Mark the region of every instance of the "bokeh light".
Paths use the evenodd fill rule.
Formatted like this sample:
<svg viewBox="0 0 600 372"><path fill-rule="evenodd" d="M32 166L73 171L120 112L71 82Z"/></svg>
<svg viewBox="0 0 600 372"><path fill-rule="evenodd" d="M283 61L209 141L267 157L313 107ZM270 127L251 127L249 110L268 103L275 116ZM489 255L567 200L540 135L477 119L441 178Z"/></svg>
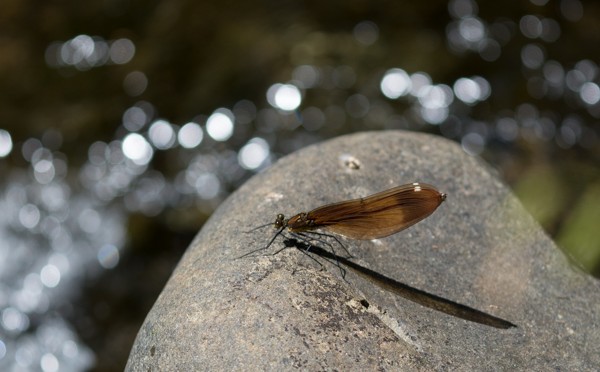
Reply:
<svg viewBox="0 0 600 372"><path fill-rule="evenodd" d="M302 101L302 95L299 89L295 85L289 84L274 84L268 89L267 94L267 99L269 103L272 107L287 111L292 111L297 109L300 105Z"/></svg>
<svg viewBox="0 0 600 372"><path fill-rule="evenodd" d="M118 248L111 244L107 244L102 247L98 252L97 257L98 261L103 268L110 269L114 268L118 265L119 261L119 253Z"/></svg>
<svg viewBox="0 0 600 372"><path fill-rule="evenodd" d="M467 104L471 105L479 101L482 101L488 98L491 93L491 89L489 83L481 77L469 78L464 77L459 79L454 83L453 90L457 98Z"/></svg>
<svg viewBox="0 0 600 372"><path fill-rule="evenodd" d="M128 130L133 132L138 131L144 127L149 121L148 116L144 109L138 106L134 106L129 108L124 112L122 120L124 127Z"/></svg>
<svg viewBox="0 0 600 372"><path fill-rule="evenodd" d="M125 137L122 143L122 150L124 155L135 163L139 165L143 165L148 163L151 159L153 155L153 151L150 145L142 135L135 133L131 133Z"/></svg>
<svg viewBox="0 0 600 372"><path fill-rule="evenodd" d="M54 372L59 371L60 365L60 364L57 358L51 353L47 353L42 356L42 357L40 361L40 366L43 372Z"/></svg>
<svg viewBox="0 0 600 372"><path fill-rule="evenodd" d="M217 176L213 173L208 172L204 172L196 177L195 187L197 193L201 199L212 199L216 197L219 193L221 188L221 183Z"/></svg>
<svg viewBox="0 0 600 372"><path fill-rule="evenodd" d="M111 43L109 55L110 56L110 60L116 64L125 64L129 62L134 56L135 52L135 47L134 43L130 40L125 38L115 40Z"/></svg>
<svg viewBox="0 0 600 372"><path fill-rule="evenodd" d="M158 120L151 124L148 132L148 136L150 141L157 149L164 150L168 149L174 145L176 141L176 136L174 128L171 124L164 120Z"/></svg>
<svg viewBox="0 0 600 372"><path fill-rule="evenodd" d="M258 168L263 165L269 156L270 152L269 145L264 139L260 138L253 138L245 145L240 149L238 156L238 160L242 167L249 170L253 170Z"/></svg>
<svg viewBox="0 0 600 372"><path fill-rule="evenodd" d="M597 83L590 82L586 82L581 86L580 91L580 96L584 103L590 105L594 105L600 101L600 88Z"/></svg>
<svg viewBox="0 0 600 372"><path fill-rule="evenodd" d="M12 150L13 146L12 139L9 132L5 130L0 129L0 157L6 157Z"/></svg>
<svg viewBox="0 0 600 372"><path fill-rule="evenodd" d="M0 360L4 358L6 355L6 345L0 338Z"/></svg>
<svg viewBox="0 0 600 372"><path fill-rule="evenodd" d="M57 267L53 265L49 264L43 267L40 273L40 278L43 285L49 288L55 288L59 283L61 278L61 274Z"/></svg>
<svg viewBox="0 0 600 372"><path fill-rule="evenodd" d="M380 84L380 88L383 94L387 97L391 99L395 99L405 95L411 90L412 82L409 76L405 71L401 69L396 68L387 71L384 76Z"/></svg>
<svg viewBox="0 0 600 372"><path fill-rule="evenodd" d="M483 22L479 18L475 17L463 17L460 21L458 27L459 33L463 39L470 43L479 43L484 39L486 31Z"/></svg>
<svg viewBox="0 0 600 372"><path fill-rule="evenodd" d="M308 65L300 65L294 69L292 76L295 82L298 82L302 88L307 89L313 88L317 86L319 82L320 73L318 69L314 66Z"/></svg>
<svg viewBox="0 0 600 372"><path fill-rule="evenodd" d="M432 81L430 77L427 73L423 72L418 72L410 75L411 82L410 87L410 95L417 97L421 95L421 90L431 85Z"/></svg>
<svg viewBox="0 0 600 372"><path fill-rule="evenodd" d="M233 134L234 126L234 117L233 113L229 109L221 108L216 110L207 120L206 127L207 132L210 137L217 141L225 141L229 139Z"/></svg>
<svg viewBox="0 0 600 372"><path fill-rule="evenodd" d="M119 39L111 42L97 36L92 36L81 34L65 42L54 42L46 49L45 58L48 65L55 68L69 66L75 67L77 69L83 71L104 65L110 62L116 64L124 64L129 62L133 57L135 53L135 47L132 41L128 39Z"/></svg>
<svg viewBox="0 0 600 372"><path fill-rule="evenodd" d="M478 7L476 2L472 0L451 0L448 4L448 10L451 16L455 18L462 18L478 14Z"/></svg>
<svg viewBox="0 0 600 372"><path fill-rule="evenodd" d="M374 44L377 40L379 36L379 28L374 22L370 21L362 21L355 26L353 30L353 34L356 40L363 45L368 46Z"/></svg>
<svg viewBox="0 0 600 372"><path fill-rule="evenodd" d="M148 79L144 73L139 71L134 71L126 75L123 82L124 91L130 96L133 97L143 94L146 89L148 85Z"/></svg>
<svg viewBox="0 0 600 372"><path fill-rule="evenodd" d="M189 122L182 126L177 135L178 142L182 147L190 149L199 146L202 141L203 137L203 133L202 128L198 124L193 122Z"/></svg>

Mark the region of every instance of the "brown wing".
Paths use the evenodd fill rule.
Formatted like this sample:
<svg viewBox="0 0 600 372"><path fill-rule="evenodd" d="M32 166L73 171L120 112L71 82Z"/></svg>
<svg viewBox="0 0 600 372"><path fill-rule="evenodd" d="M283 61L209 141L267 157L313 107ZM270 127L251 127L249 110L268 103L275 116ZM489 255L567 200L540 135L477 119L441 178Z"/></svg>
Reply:
<svg viewBox="0 0 600 372"><path fill-rule="evenodd" d="M314 220L314 226L320 228L355 239L373 239L385 237L391 235L409 227L433 213L445 198L445 194L440 193L431 185L420 183L414 183L396 187L367 197L326 205L308 212L307 219Z"/></svg>

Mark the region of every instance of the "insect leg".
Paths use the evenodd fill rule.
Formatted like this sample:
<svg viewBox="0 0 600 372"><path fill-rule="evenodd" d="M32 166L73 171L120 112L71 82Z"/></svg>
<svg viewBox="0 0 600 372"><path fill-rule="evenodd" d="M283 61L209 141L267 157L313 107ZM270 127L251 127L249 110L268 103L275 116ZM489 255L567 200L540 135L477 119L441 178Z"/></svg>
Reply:
<svg viewBox="0 0 600 372"><path fill-rule="evenodd" d="M278 236L283 234L283 231L285 227L281 227L265 247L253 250L236 258L237 259L243 258L252 255L252 254L260 251L267 250L273 243ZM276 252L277 253L280 251Z"/></svg>

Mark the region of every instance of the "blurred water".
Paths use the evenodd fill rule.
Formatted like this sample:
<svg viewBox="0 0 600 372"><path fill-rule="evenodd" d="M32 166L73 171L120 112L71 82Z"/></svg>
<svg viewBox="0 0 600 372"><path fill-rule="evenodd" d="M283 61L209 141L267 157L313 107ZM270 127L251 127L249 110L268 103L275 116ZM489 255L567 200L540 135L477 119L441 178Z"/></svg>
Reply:
<svg viewBox="0 0 600 372"><path fill-rule="evenodd" d="M579 0L563 0L557 3L537 0L514 6L509 16L483 2L457 0L439 4L437 15L446 23L412 23L398 10L385 17L365 10L363 15L348 14L333 26L296 31L309 25L302 16L286 27L283 47L275 43L257 53L262 56L276 50L286 56L279 71L264 76L249 97L239 92L235 83L227 87L227 97L210 106L187 104L184 119L169 119L163 100L148 92L157 89L170 104L194 96L210 76L195 80L191 66L185 75L194 87L174 101L171 85L150 66L163 58L152 54L187 43L174 37L159 45L148 44L135 21L127 27L132 36L112 38L73 33L66 41L49 40L37 57L44 74L53 74L66 81L91 77L90 86L99 81L96 72L105 74L131 102L112 115L110 125L88 136L63 126L63 130L19 127L0 121L0 168L3 176L0 191L0 318L0 370L76 371L110 366L82 338L103 338L101 329L83 336L78 303L91 283L119 268L134 238L131 221L136 216L163 221L168 226L196 228L239 185L286 153L337 135L360 130L405 129L437 133L459 142L467 154L484 156L495 165L509 182L517 183L526 164L545 159L542 164L549 167L555 158L573 158L572 164L587 169L580 178L587 183L564 200L574 200L598 182L600 96L597 48L585 48L589 43L583 40L577 53L571 52L573 33L564 36L564 29L588 30L583 5ZM559 215L569 214L567 204L553 194L542 204L557 207L542 223L552 232L560 234ZM88 110L98 117L105 112L93 106L72 110L67 121L86 120ZM394 34L408 30L414 34L415 44L394 44ZM112 4L105 12L116 19L135 10ZM599 245L589 244L587 268L598 267L599 254L589 254ZM175 20L186 18L165 2L158 6ZM302 11L330 17L328 6ZM553 179L561 195L570 184L559 177ZM539 193L539 183L534 188L516 187L525 195ZM429 14L429 7L405 9L420 15ZM225 48L205 57L217 59L230 51ZM585 235L577 225L564 236ZM148 23L161 21L157 14L148 14ZM58 102L72 100L74 96L66 91ZM257 20L276 20L269 12ZM237 61L234 57L226 67L234 70ZM84 95L89 89L78 87L76 93ZM200 10L207 10L191 3L185 6ZM176 60L177 66L189 66L184 61ZM294 15L299 9L282 9ZM127 350L114 358L125 359ZM573 174L559 169L558 174Z"/></svg>

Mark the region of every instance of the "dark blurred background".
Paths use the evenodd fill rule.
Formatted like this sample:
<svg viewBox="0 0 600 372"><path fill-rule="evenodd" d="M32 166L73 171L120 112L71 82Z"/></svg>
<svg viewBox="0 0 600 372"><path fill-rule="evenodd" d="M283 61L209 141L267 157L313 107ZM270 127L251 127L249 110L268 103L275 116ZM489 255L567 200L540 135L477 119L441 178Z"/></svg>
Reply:
<svg viewBox="0 0 600 372"><path fill-rule="evenodd" d="M249 1L123 0L42 2L29 0L3 0L0 13L0 325L0 370L103 371L123 369L137 330L186 247L214 210L235 188L282 156L303 147L342 134L368 130L401 129L433 133L457 141L467 153L484 158L512 188L531 213L579 268L600 275L600 73L600 2L569 0L535 0L512 2L461 0L441 1Z"/></svg>

